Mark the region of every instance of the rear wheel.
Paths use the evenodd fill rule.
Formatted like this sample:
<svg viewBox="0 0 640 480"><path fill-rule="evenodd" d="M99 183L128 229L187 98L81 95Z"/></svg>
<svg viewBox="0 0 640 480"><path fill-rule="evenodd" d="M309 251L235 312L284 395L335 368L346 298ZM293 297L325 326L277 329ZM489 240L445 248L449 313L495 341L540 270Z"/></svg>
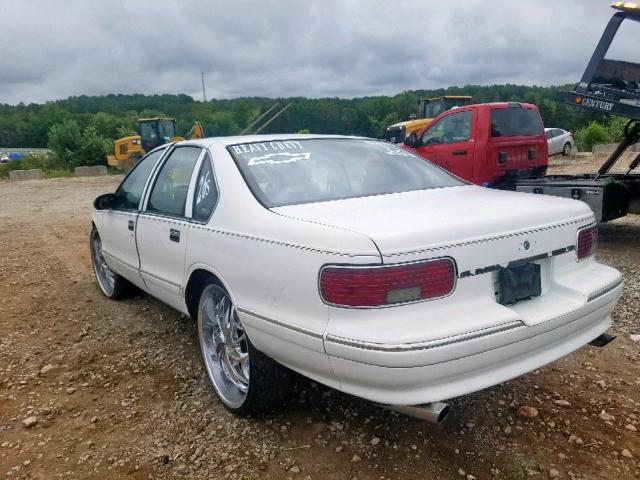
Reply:
<svg viewBox="0 0 640 480"><path fill-rule="evenodd" d="M97 284L103 294L109 298L116 300L129 297L135 292L135 287L124 278L112 271L107 264L104 258L102 248L102 243L97 229L93 227L90 238L91 257Z"/></svg>
<svg viewBox="0 0 640 480"><path fill-rule="evenodd" d="M235 306L226 290L217 283L209 282L203 290L200 299L197 319L199 340L205 368L210 381L217 395L227 409L239 415L246 415L253 412L274 407L283 400L288 383L288 374L285 369L268 357L255 349L247 336L238 316Z"/></svg>
<svg viewBox="0 0 640 480"><path fill-rule="evenodd" d="M562 154L564 156L569 156L571 153L572 147L570 142L566 142L563 147Z"/></svg>

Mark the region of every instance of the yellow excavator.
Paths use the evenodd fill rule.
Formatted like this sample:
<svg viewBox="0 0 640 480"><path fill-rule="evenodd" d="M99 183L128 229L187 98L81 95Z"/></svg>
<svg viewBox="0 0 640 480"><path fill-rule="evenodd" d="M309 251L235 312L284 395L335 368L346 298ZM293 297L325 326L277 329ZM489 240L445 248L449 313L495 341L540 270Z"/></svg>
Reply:
<svg viewBox="0 0 640 480"><path fill-rule="evenodd" d="M431 122L435 117L441 113L454 107L465 106L471 104L472 100L472 96L439 96L441 97L423 98L419 100L418 115L413 114L409 120L397 123L387 127L385 134L385 139L390 142L395 143L402 143L406 136L421 129Z"/></svg>
<svg viewBox="0 0 640 480"><path fill-rule="evenodd" d="M128 136L117 139L114 143L114 155L107 156L108 165L122 169L127 173L140 158L153 149L165 143L187 139L195 139L204 137L204 132L201 123L196 120L192 127L185 137L176 136L175 118L165 117L148 118L138 119L136 126L137 135Z"/></svg>

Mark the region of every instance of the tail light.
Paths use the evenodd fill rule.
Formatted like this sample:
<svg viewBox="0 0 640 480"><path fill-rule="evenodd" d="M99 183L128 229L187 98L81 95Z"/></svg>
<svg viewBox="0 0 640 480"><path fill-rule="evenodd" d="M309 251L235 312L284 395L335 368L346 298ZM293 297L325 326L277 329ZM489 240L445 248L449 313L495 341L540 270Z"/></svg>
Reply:
<svg viewBox="0 0 640 480"><path fill-rule="evenodd" d="M438 298L449 295L455 289L456 270L454 261L449 257L421 262L396 265L370 267L350 266L329 266L322 269L320 275L320 293L324 302L332 305L348 307L377 307Z"/></svg>
<svg viewBox="0 0 640 480"><path fill-rule="evenodd" d="M598 231L597 226L593 225L593 226L586 227L579 230L577 236L577 246L576 244L577 259L581 260L594 254L597 243L598 235Z"/></svg>

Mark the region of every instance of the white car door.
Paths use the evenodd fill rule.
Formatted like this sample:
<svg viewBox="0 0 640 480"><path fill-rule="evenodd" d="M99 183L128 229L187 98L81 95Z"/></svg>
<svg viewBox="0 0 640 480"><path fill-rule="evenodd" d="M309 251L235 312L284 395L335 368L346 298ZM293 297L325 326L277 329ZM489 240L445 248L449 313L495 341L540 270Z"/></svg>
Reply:
<svg viewBox="0 0 640 480"><path fill-rule="evenodd" d="M556 153L555 140L555 130L551 130L547 131L548 152L549 155L553 155Z"/></svg>
<svg viewBox="0 0 640 480"><path fill-rule="evenodd" d="M140 208L145 186L154 167L164 153L164 149L154 151L141 159L122 182L115 193L114 208L102 212L99 231L102 242L103 253L106 261L110 268L144 290L145 286L139 274L139 260L136 246L135 233L138 214Z"/></svg>
<svg viewBox="0 0 640 480"><path fill-rule="evenodd" d="M204 150L197 146L178 146L170 152L159 169L147 196L143 210L139 214L136 232L136 239L140 261L140 273L150 293L180 311L185 311L181 296L185 274L185 260L189 221L187 214L187 200L193 198L196 166L204 155Z"/></svg>
<svg viewBox="0 0 640 480"><path fill-rule="evenodd" d="M554 130L555 133L554 138L554 149L556 153L561 153L564 143L563 131L558 129Z"/></svg>
<svg viewBox="0 0 640 480"><path fill-rule="evenodd" d="M566 143L569 142L569 136L568 132L561 130L559 130L559 134L557 138L558 140L558 148L559 152L562 152Z"/></svg>
<svg viewBox="0 0 640 480"><path fill-rule="evenodd" d="M546 130L545 132L545 136L547 140L548 148L548 155L552 155L555 153L554 150L554 145L553 140L554 130Z"/></svg>

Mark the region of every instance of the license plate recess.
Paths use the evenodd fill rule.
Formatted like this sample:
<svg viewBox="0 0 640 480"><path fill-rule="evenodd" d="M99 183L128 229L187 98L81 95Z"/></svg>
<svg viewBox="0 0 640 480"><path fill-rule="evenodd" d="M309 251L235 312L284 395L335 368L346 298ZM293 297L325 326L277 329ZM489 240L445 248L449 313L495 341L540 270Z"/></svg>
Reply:
<svg viewBox="0 0 640 480"><path fill-rule="evenodd" d="M523 264L510 265L505 268L500 268L497 273L498 280L497 301L503 305L511 305L521 301L527 300L541 295L541 273L540 265L535 263L521 263Z"/></svg>

